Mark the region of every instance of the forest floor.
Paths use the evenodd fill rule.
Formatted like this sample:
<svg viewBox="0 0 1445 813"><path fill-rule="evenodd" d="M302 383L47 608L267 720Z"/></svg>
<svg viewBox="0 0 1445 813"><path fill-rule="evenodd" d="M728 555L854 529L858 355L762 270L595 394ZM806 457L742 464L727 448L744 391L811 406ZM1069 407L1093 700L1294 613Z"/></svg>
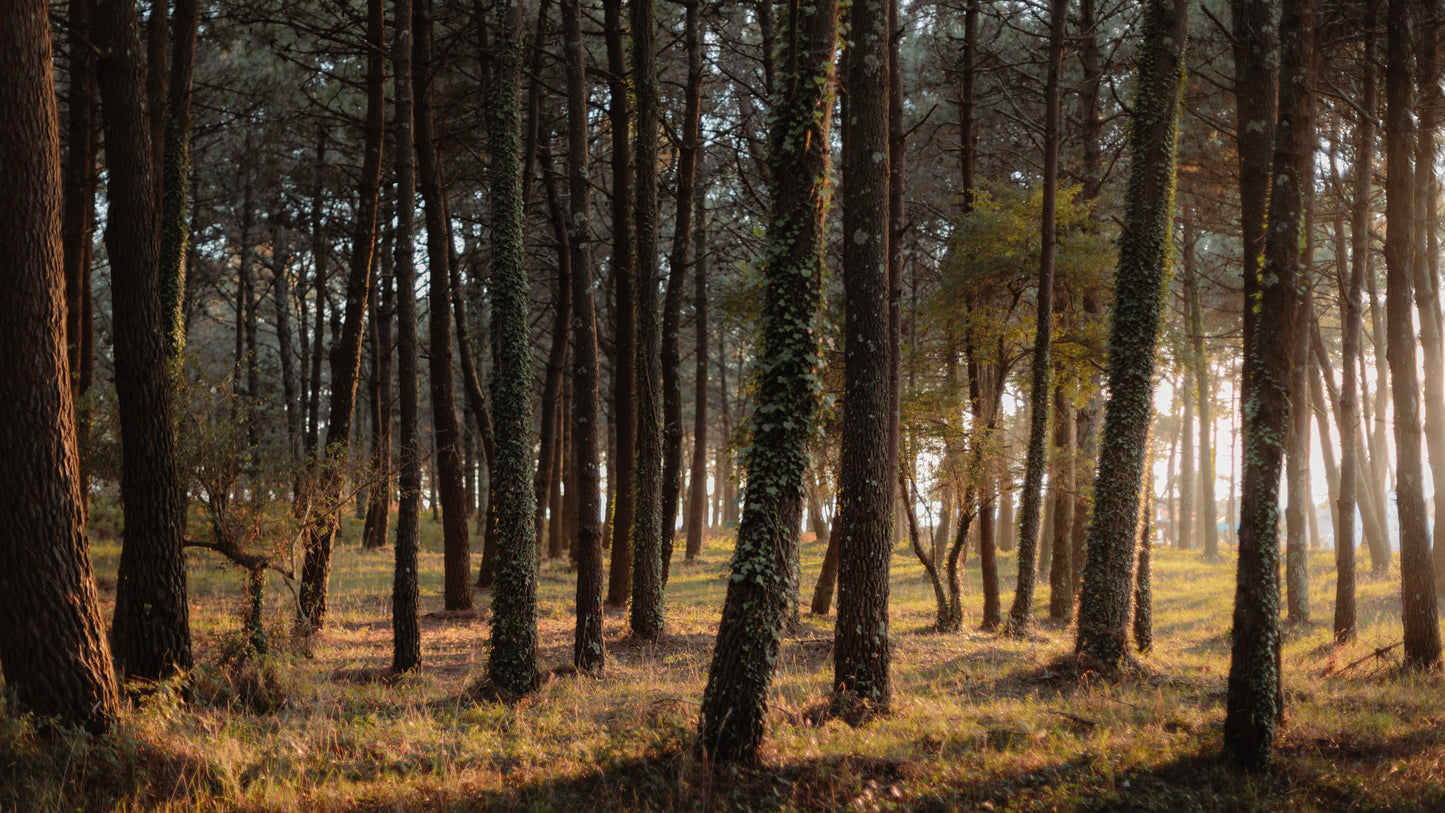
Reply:
<svg viewBox="0 0 1445 813"><path fill-rule="evenodd" d="M333 570L330 624L304 641L290 636L293 598L273 577L269 605L273 652L239 667L226 658L239 636L242 574L207 551L188 552L196 665L186 690L171 685L126 709L113 734L38 733L30 720L0 710L0 810L875 810L1445 810L1445 687L1439 674L1400 673L1395 650L1377 653L1400 639L1398 578L1360 577L1360 641L1344 647L1331 646L1333 552L1311 554L1312 624L1287 626L1283 656L1287 717L1277 741L1276 768L1266 776L1236 772L1219 760L1234 580L1233 557L1205 563L1198 552L1156 551L1154 643L1138 673L1115 682L1065 677L1050 667L1072 650L1073 628L1042 618L1024 641L975 632L981 600L976 558L969 561L964 634L935 634L932 591L906 544L896 549L892 573L893 712L855 727L819 716L830 684L832 618L805 615L783 642L760 767L710 770L690 749L726 581L730 536L714 535L696 563L675 562L667 597L668 636L654 645L629 640L623 610L606 612L607 668L599 678L552 672L538 692L515 705L473 702L466 691L484 669L490 595L478 592L475 612L442 611L440 530L426 519L422 560L423 666L405 677L389 675L391 552L358 549L359 528L348 518ZM539 586L540 665L545 672L571 662L574 580L563 561L544 563ZM93 553L109 618L119 551L111 508L93 511ZM823 545L804 536L805 597L817 575ZM1014 556L1002 556L1005 608L1014 584ZM1036 604L1047 610L1046 579Z"/></svg>

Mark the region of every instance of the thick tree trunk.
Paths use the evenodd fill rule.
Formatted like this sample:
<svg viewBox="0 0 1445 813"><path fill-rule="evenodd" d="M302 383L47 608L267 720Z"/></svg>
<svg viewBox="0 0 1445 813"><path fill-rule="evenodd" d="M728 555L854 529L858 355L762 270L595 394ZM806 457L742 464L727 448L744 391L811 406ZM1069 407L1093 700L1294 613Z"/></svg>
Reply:
<svg viewBox="0 0 1445 813"><path fill-rule="evenodd" d="M158 209L154 186L151 140L141 69L139 29L134 5L124 0L102 0L97 3L94 32L99 51L98 72L109 174L106 243L111 268L115 374L122 438L122 498L125 526L118 576L112 643L120 675L157 681L189 668L192 663L184 560L181 547L185 524L185 498L177 467L172 411L171 379L161 332Z"/></svg>
<svg viewBox="0 0 1445 813"><path fill-rule="evenodd" d="M1257 322L1245 348L1246 384L1242 393L1245 420L1243 479L1231 661L1224 738L1225 752L1236 765L1265 770L1271 762L1275 728L1282 713L1279 619L1279 483L1292 405L1288 393L1300 308L1298 282L1304 191L1313 176L1314 120L1309 84L1313 47L1313 0L1286 1L1279 25L1281 48L1280 89L1264 269L1260 277Z"/></svg>
<svg viewBox="0 0 1445 813"><path fill-rule="evenodd" d="M1242 250L1243 301L1252 305L1243 309L1243 347L1250 347L1259 317L1253 303L1258 302L1265 237L1265 217L1270 198L1272 153L1275 142L1279 48L1277 43L1275 0L1230 0L1230 8L1235 69L1234 85ZM1246 363L1241 370L1240 388L1247 391L1252 372Z"/></svg>
<svg viewBox="0 0 1445 813"><path fill-rule="evenodd" d="M859 698L882 712L891 704L891 651L889 631L889 561L894 490L883 473L894 458L892 451L890 279L888 269L888 162L877 158L888 154L888 38L884 0L866 0L852 4L849 45L845 51L845 81L848 91L843 158L849 181L845 189L843 262L846 358L838 517L840 536L838 613L835 627L833 692L836 698Z"/></svg>
<svg viewBox="0 0 1445 813"><path fill-rule="evenodd" d="M1052 553L1049 572L1050 593L1049 616L1053 619L1067 619L1073 616L1075 587L1072 555L1072 531L1074 522L1075 466L1077 449L1074 419L1073 388L1071 383L1057 385L1054 390L1054 447L1055 461L1050 487L1054 518L1050 542Z"/></svg>
<svg viewBox="0 0 1445 813"><path fill-rule="evenodd" d="M0 187L6 191L0 202L0 268L5 268L6 290L0 302L0 395L6 405L6 431L0 434L0 510L6 518L0 536L0 658L6 687L24 711L99 732L108 728L118 713L119 700L85 534L85 518L66 342L66 272L62 234L59 138L47 6L39 0L10 3L0 15L0 109L6 127L0 128Z"/></svg>
<svg viewBox="0 0 1445 813"><path fill-rule="evenodd" d="M1188 8L1187 0L1151 0L1144 7L1143 32L1130 136L1131 166L1128 183L1125 229L1115 274L1115 299L1111 312L1106 376L1108 391L1081 590L1075 651L1114 667L1124 660L1136 537L1152 416L1154 361L1167 278L1167 244L1171 227L1176 135Z"/></svg>
<svg viewBox="0 0 1445 813"><path fill-rule="evenodd" d="M531 352L527 313L529 292L525 252L519 104L520 76L520 14L517 6L507 5L502 10L505 16L492 50L495 66L489 109L489 141L491 154L493 335L496 366L492 380L492 398L496 427L495 508L499 527L491 645L488 674L496 690L513 695L527 694L538 685L536 611L537 563L533 520L531 401Z"/></svg>
<svg viewBox="0 0 1445 813"><path fill-rule="evenodd" d="M812 330L821 301L822 229L827 203L827 147L832 105L832 62L837 33L837 6L832 0L820 0L807 15L800 6L788 7L785 19L780 74L769 134L769 166L774 179L764 290L762 360L755 434L747 462L749 488L718 635L702 705L698 749L715 762L750 762L756 760L766 718L768 692L794 575L786 559L797 546L801 482L807 463L807 445L817 396L811 375L817 363L817 338Z"/></svg>

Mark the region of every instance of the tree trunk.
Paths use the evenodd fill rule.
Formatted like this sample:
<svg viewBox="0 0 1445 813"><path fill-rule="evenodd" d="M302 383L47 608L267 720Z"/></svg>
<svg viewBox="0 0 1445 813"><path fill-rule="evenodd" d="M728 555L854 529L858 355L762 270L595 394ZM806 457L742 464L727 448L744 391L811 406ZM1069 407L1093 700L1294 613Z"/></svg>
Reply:
<svg viewBox="0 0 1445 813"><path fill-rule="evenodd" d="M67 129L69 142L63 169L64 197L62 219L62 233L65 292L66 340L79 455L80 498L83 504L88 501L91 409L85 395L90 391L93 375L93 330L91 287L96 187L96 91L95 60L91 30L95 0L71 0L68 6L67 56L69 80Z"/></svg>
<svg viewBox="0 0 1445 813"><path fill-rule="evenodd" d="M1275 728L1283 709L1280 678L1278 505L1282 460L1292 407L1288 392L1299 313L1298 279L1304 187L1312 181L1314 136L1313 105L1308 88L1313 47L1313 0L1291 0L1285 3L1279 26L1281 48L1279 106L1263 273L1259 279L1259 310L1254 331L1245 347L1246 383L1242 393L1245 420L1243 479L1232 646L1224 737L1224 751L1239 766L1265 770L1271 762Z"/></svg>
<svg viewBox="0 0 1445 813"><path fill-rule="evenodd" d="M383 89L382 38L383 12L378 1L373 0L368 9L368 39L372 44L368 65L363 168L358 180L358 207L351 237L352 247L347 277L342 337L332 357L331 396L325 451L312 459L319 481L316 504L307 533L299 606L300 618L313 630L325 624L332 553L339 524L345 478L342 468L348 458L375 241L385 117ZM408 301L414 300L404 277L415 272L413 268L399 268L404 320ZM412 202L399 182L399 214L407 217ZM410 234L397 237L398 252L406 249L405 262L411 263L410 248L400 245ZM405 363L402 364L402 388L407 388ZM407 342L407 327L402 325L402 343ZM401 157L410 169L410 153ZM403 459L406 455L405 427L403 431ZM398 137L399 151L406 144ZM320 329L316 338L319 357ZM396 56L410 60L408 53ZM398 267L404 262L399 253Z"/></svg>
<svg viewBox="0 0 1445 813"><path fill-rule="evenodd" d="M7 191L0 199L0 266L5 269L7 288L0 302L0 396L7 405L7 430L0 434L0 510L6 518L0 540L0 657L5 683L22 710L100 732L108 728L119 712L119 699L87 544L66 340L66 269L62 234L59 138L47 6L38 0L8 4L0 17L0 111L6 126L0 129L0 187Z"/></svg>
<svg viewBox="0 0 1445 813"><path fill-rule="evenodd" d="M1051 353L1053 309L1054 261L1057 239L1056 208L1059 160L1061 79L1067 0L1051 0L1047 71L1045 88L1044 161L1042 184L1041 236L1035 333L1032 360L1030 400L1030 428L1020 524L1017 587L1009 615L1008 631L1021 635L1031 623L1035 563L1042 506L1042 484L1047 455L1051 382Z"/></svg>
<svg viewBox="0 0 1445 813"><path fill-rule="evenodd" d="M1390 0L1387 18L1386 104L1385 134L1387 167L1385 256L1387 271L1386 312L1388 328L1387 350L1394 407L1394 443L1396 454L1396 504L1398 512L1405 664L1416 667L1439 666L1441 651L1427 516L1423 498L1419 409L1420 392L1413 325L1411 262L1414 203L1412 162L1416 139L1411 74L1410 2Z"/></svg>
<svg viewBox="0 0 1445 813"><path fill-rule="evenodd" d="M1286 430L1285 449L1286 508L1285 513L1286 532L1285 571L1287 620L1294 625L1307 625L1309 621L1307 542L1307 526L1306 513L1313 510L1306 480L1310 457L1309 429L1311 416L1307 404L1307 379L1310 356L1310 323L1312 319L1312 300L1307 287L1309 281L1301 280L1302 292L1295 336L1291 340L1291 368L1287 386L1289 400L1294 407ZM1310 263L1302 261L1300 274L1303 278L1309 274Z"/></svg>
<svg viewBox="0 0 1445 813"><path fill-rule="evenodd" d="M547 534L547 522L550 493L559 473L556 459L561 441L560 405L563 401L563 382L566 363L571 321L572 301L571 269L566 228L552 177L550 147L543 146L544 184L551 223L558 242L557 286L554 300L550 347L547 359L540 406L540 430L538 464L534 479L534 532L540 547ZM551 517L554 525L558 518L555 512ZM529 177L524 174L524 183L529 183Z"/></svg>
<svg viewBox="0 0 1445 813"><path fill-rule="evenodd" d="M578 520L575 546L577 566L576 625L572 663L581 670L601 670L605 664L602 607L603 576L599 437L598 433L599 377L590 249L590 190L587 159L587 85L582 51L579 0L561 0L561 13L566 64L568 145L569 217L573 305L572 462L575 472Z"/></svg>
<svg viewBox="0 0 1445 813"><path fill-rule="evenodd" d="M695 357L695 380L693 445L686 527L685 561L695 561L702 551L704 529L707 525L707 466L709 406L708 372L709 368L708 321L708 247L706 225L706 188L704 183L698 182L696 194L693 246L695 273L694 283ZM714 488L720 491L720 483L715 482Z"/></svg>
<svg viewBox="0 0 1445 813"><path fill-rule="evenodd" d="M702 63L699 0L685 0L684 48L688 58L687 77L684 87L684 108L676 183L676 212L662 319L660 356L662 388L662 471L660 518L661 586L667 585L674 542L678 501L681 491L682 398L679 337L682 305L689 262L689 244L693 237L692 224L698 159L701 148L701 103Z"/></svg>
<svg viewBox="0 0 1445 813"><path fill-rule="evenodd" d="M843 161L849 175L844 200L843 282L846 356L838 518L840 533L838 613L835 628L833 693L838 699L849 695L885 712L891 703L891 650L888 626L889 566L893 493L885 473L892 458L891 281L888 269L888 162L877 158L888 151L888 31L885 0L864 0L851 6L849 44L844 54L845 83L848 91ZM797 420L784 413L778 418Z"/></svg>
<svg viewBox="0 0 1445 813"><path fill-rule="evenodd" d="M392 491L392 345L395 298L393 281L395 262L393 247L394 228L388 226L381 241L379 259L380 273L373 272L375 283L372 297L371 322L373 353L372 412L374 430L372 440L372 485L369 491L369 504L363 528L363 546L369 550L378 550L386 546L390 533ZM383 209L381 223L393 223L394 208L389 204ZM380 8L368 12L374 17L384 17ZM369 5L381 6L381 0L370 0Z"/></svg>
<svg viewBox="0 0 1445 813"><path fill-rule="evenodd" d="M199 0L176 0L172 19L172 53L164 114L160 260L161 308L168 353L174 355L183 348L185 340L184 293L186 278L186 257L190 242L189 194L191 119L191 103L199 11Z"/></svg>
<svg viewBox="0 0 1445 813"><path fill-rule="evenodd" d="M637 364L636 400L637 412L632 540L633 572L629 630L639 639L654 640L664 633L661 525L661 501L662 454L660 329L657 299L658 273L657 265L658 225L657 173L659 102L653 8L653 0L634 0L630 3L631 87L637 103L634 169L636 192L633 211L636 232Z"/></svg>
<svg viewBox="0 0 1445 813"><path fill-rule="evenodd" d="M181 547L185 523L185 498L177 467L172 411L171 377L166 362L164 337L155 327L161 324L157 200L155 195L150 132L141 70L139 29L134 5L124 0L103 0L97 3L94 32L99 51L98 72L109 175L106 244L111 268L115 374L122 438L122 498L125 526L118 576L112 643L120 676L158 681L189 668L192 663L184 557Z"/></svg>
<svg viewBox="0 0 1445 813"><path fill-rule="evenodd" d="M1111 310L1106 377L1108 390L1097 474L1093 490L1094 508L1088 533L1079 608L1076 650L1114 668L1124 660L1135 547L1152 414L1154 362L1162 307L1167 289L1168 236L1171 229L1176 136L1188 8L1187 0L1151 0L1144 7L1143 32L1130 135L1131 166L1128 183L1125 224L1115 276L1115 300Z"/></svg>
<svg viewBox="0 0 1445 813"><path fill-rule="evenodd" d="M432 113L432 0L413 0L413 76L419 86L415 95L415 137L418 185L423 201L426 222L428 263L433 272L429 276L429 379L433 430L436 453L433 477L442 512L444 560L444 605L447 610L468 610L472 608L472 587L470 579L470 544L462 466L461 431L455 408L450 302L450 276L451 234L442 177L442 165Z"/></svg>
<svg viewBox="0 0 1445 813"><path fill-rule="evenodd" d="M493 621L488 673L490 681L501 692L513 695L527 694L538 685L536 610L537 565L533 519L531 404L531 352L527 313L529 293L525 252L519 104L520 78L520 11L510 3L501 10L505 18L492 49L495 68L489 104L493 233L491 260L495 369L492 380L492 398L496 427L495 508L498 525L498 548L492 609Z"/></svg>
<svg viewBox="0 0 1445 813"><path fill-rule="evenodd" d="M1271 187L1271 165L1277 120L1278 52L1275 0L1230 0L1233 51L1235 67L1234 85L1242 251L1243 301L1250 303L1258 302L1265 237L1265 218ZM1250 347L1259 316L1253 306L1243 309L1243 347ZM1240 388L1248 391L1251 371L1247 363L1241 369Z"/></svg>
<svg viewBox="0 0 1445 813"><path fill-rule="evenodd" d="M817 393L811 375L817 362L817 341L812 329L821 303L822 229L827 203L826 166L832 95L832 62L837 33L837 8L833 0L820 0L807 15L797 6L787 8L780 55L782 65L769 132L769 160L773 194L764 285L762 358L753 444L747 460L749 488L714 654L702 703L698 749L714 762L754 762L763 735L769 686L778 652L792 574L786 559L797 546L801 486Z"/></svg>
<svg viewBox="0 0 1445 813"><path fill-rule="evenodd" d="M613 391L614 450L608 465L609 481L616 479L611 515L611 563L606 604L618 607L625 606L632 589L632 529L634 518L634 461L636 453L636 405L634 399L636 351L636 323L632 242L632 204L629 136L631 119L623 37L622 0L603 0L609 84L609 124L612 141L612 249L611 266L614 283L615 317Z"/></svg>
<svg viewBox="0 0 1445 813"><path fill-rule="evenodd" d="M1073 387L1071 383L1057 385L1054 390L1054 439L1055 463L1050 485L1054 517L1051 539L1052 554L1049 573L1050 589L1049 617L1053 619L1069 619L1073 614L1075 568L1072 561L1072 533L1074 518L1076 441L1073 400Z"/></svg>

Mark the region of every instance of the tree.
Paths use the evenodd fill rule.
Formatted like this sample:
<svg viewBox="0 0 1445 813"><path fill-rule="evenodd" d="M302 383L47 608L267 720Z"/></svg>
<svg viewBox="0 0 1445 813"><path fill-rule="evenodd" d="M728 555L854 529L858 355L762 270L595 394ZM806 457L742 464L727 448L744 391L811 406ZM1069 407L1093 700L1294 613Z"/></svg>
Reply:
<svg viewBox="0 0 1445 813"><path fill-rule="evenodd" d="M434 476L442 509L444 560L444 604L447 610L470 610L473 604L470 577L470 546L462 468L461 429L455 407L451 320L450 315L452 243L442 174L442 165L432 112L433 64L432 0L413 0L414 24L413 77L421 83L416 94L415 130L418 182L425 211L430 278L429 293L429 380L436 453Z"/></svg>
<svg viewBox="0 0 1445 813"><path fill-rule="evenodd" d="M417 332L416 277L413 236L415 231L415 164L413 48L413 0L394 0L392 55L395 117L397 218L395 241L395 272L398 331L399 470L398 483L400 495L394 553L394 573L392 599L393 669L397 672L407 672L420 665L419 592L417 577L420 524L419 352Z"/></svg>
<svg viewBox="0 0 1445 813"><path fill-rule="evenodd" d="M1411 68L1412 44L1410 30L1411 3L1390 0L1387 13L1385 87L1387 111L1385 122L1386 163L1386 220L1389 225L1385 241L1387 350L1394 407L1394 437L1397 469L1396 494L1400 538L1404 662L1415 667L1439 666L1441 654L1434 579L1429 552L1428 518L1423 497L1419 393L1412 301L1411 253L1413 249L1414 183L1413 161L1416 135Z"/></svg>
<svg viewBox="0 0 1445 813"><path fill-rule="evenodd" d="M1050 411L1051 371L1050 351L1052 338L1054 263L1057 228L1055 216L1059 160L1061 75L1068 0L1051 0L1045 100L1044 165L1042 187L1041 243L1037 300L1037 314L1032 363L1030 399L1030 427L1020 523L1017 587L1009 615L1008 629L1017 635L1028 627L1031 613L1042 499L1042 483L1046 462Z"/></svg>
<svg viewBox="0 0 1445 813"><path fill-rule="evenodd" d="M325 621L332 552L340 519L344 481L340 466L349 453L375 245L385 117L382 19L385 13L378 2L371 0L368 11L367 105L364 126L363 167L357 182L357 212L353 227L341 337L332 359L331 400L325 450L308 462L319 481L318 515L308 527L298 610L305 626L318 630ZM406 218L410 199L403 195L399 213ZM401 298L414 300L409 287L399 287ZM398 160L413 160L399 152ZM401 342L408 341L404 325ZM414 265L400 271L414 273Z"/></svg>
<svg viewBox="0 0 1445 813"><path fill-rule="evenodd" d="M569 223L572 275L573 361L572 454L577 492L577 531L575 546L577 566L576 623L573 662L578 669L599 670L606 664L602 628L602 580L603 576L599 437L598 432L599 378L590 250L590 190L587 160L587 89L582 50L579 0L562 0L561 7L567 85L568 167L570 216Z"/></svg>
<svg viewBox="0 0 1445 813"><path fill-rule="evenodd" d="M158 204L154 188L152 146L140 56L139 26L134 5L126 0L101 0L97 3L94 33L99 53L97 65L109 175L106 244L111 266L116 389L119 402L122 443L122 496L125 524L111 644L122 676L157 681L189 668L192 663L185 565L181 548L185 522L184 498L176 461L171 384L162 326L159 262Z"/></svg>
<svg viewBox="0 0 1445 813"><path fill-rule="evenodd" d="M849 44L844 53L848 93L843 161L847 171L844 203L845 379L838 519L840 526L838 611L835 628L833 693L859 698L886 712L891 699L888 609L892 495L890 484L890 385L888 243L888 165L886 159L888 144L888 39L885 0L865 0L850 7Z"/></svg>
<svg viewBox="0 0 1445 813"><path fill-rule="evenodd" d="M6 518L0 538L0 652L5 682L21 707L36 714L99 731L108 727L118 713L119 699L85 535L85 517L65 335L66 279L62 263L59 139L48 15L44 1L8 3L0 19L0 115L6 123L0 130L0 187L7 191L0 199L0 263L7 289L0 301L0 396L8 406L5 432L0 432L0 509Z"/></svg>
<svg viewBox="0 0 1445 813"><path fill-rule="evenodd" d="M496 436L495 496L498 528L498 547L492 609L492 633L488 675L496 690L511 695L526 694L537 686L539 678L536 665L536 540L533 527L531 400L531 351L527 317L529 292L524 249L524 223L520 133L520 10L509 2L501 10L503 21L493 46L494 73L489 101L492 207L491 277L495 368L491 384Z"/></svg>
<svg viewBox="0 0 1445 813"><path fill-rule="evenodd" d="M662 458L660 328L657 300L657 161L658 97L653 0L632 0L630 7L631 58L630 75L637 105L634 167L635 195L633 210L636 237L637 377L635 392L637 411L632 541L633 565L629 630L643 640L658 639L664 632L661 525L661 496Z"/></svg>
<svg viewBox="0 0 1445 813"><path fill-rule="evenodd" d="M1279 645L1279 487L1286 435L1292 407L1287 394L1300 307L1298 285L1304 188L1313 181L1313 105L1308 86L1313 49L1314 0L1286 0L1280 19L1280 91L1263 273L1260 277L1257 322L1245 348L1244 425L1244 455L1237 578L1224 741L1225 751L1237 765L1258 769L1268 768L1276 723L1281 713Z"/></svg>
<svg viewBox="0 0 1445 813"><path fill-rule="evenodd" d="M828 134L832 107L832 63L837 34L837 7L834 0L823 0L810 6L789 5L784 15L768 140L771 204L764 272L762 361L752 443L746 458L748 484L720 626L702 705L698 749L718 762L754 762L763 736L768 691L779 647L793 573L787 560L798 543L802 485L816 399L818 350L814 327L820 300L824 219L827 205Z"/></svg>
<svg viewBox="0 0 1445 813"><path fill-rule="evenodd" d="M191 104L199 10L199 0L177 0L172 18L173 47L164 108L164 130L161 199L161 304L168 353L174 354L184 346L184 307L187 252L190 240L189 200L191 120ZM158 70L161 65L153 65L150 70Z"/></svg>
<svg viewBox="0 0 1445 813"><path fill-rule="evenodd" d="M1152 413L1153 386L1161 311L1167 288L1175 166L1175 152L1187 26L1188 0L1150 0L1145 6L1129 142L1131 158L1123 233L1114 280L1115 293L1109 328L1106 375L1109 396L1106 400L1097 474L1093 488L1094 508L1086 540L1075 651L1116 669L1124 660L1140 502Z"/></svg>

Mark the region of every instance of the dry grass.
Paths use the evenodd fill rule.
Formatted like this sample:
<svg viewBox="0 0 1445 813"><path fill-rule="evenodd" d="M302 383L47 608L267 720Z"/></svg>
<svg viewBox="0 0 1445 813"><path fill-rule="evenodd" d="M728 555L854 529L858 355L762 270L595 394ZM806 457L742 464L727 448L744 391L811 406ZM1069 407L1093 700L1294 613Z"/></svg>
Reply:
<svg viewBox="0 0 1445 813"><path fill-rule="evenodd" d="M220 664L239 625L240 577L208 553L192 552L190 573L198 664L185 693L173 686L126 712L116 732L100 740L76 733L42 737L27 720L0 713L0 810L388 810L797 809L1238 810L1445 809L1445 714L1439 675L1400 674L1371 652L1398 639L1398 583L1361 576L1361 643L1343 648L1330 647L1331 556L1320 551L1311 562L1316 625L1289 629L1285 651L1288 722L1280 737L1278 767L1268 776L1241 775L1219 762L1233 563L1203 563L1196 554L1160 550L1155 558L1156 644L1139 672L1114 683L1060 675L1054 665L1071 649L1072 629L1040 620L1038 634L1020 642L980 633L934 634L931 591L905 547L894 557L892 617L895 693L894 713L856 728L812 714L829 689L831 618L804 617L785 642L771 698L771 726L760 768L711 770L693 757L690 746L725 582L728 538L713 537L699 563L675 563L668 599L669 637L654 645L629 640L622 610L607 614L608 669L599 677L554 673L537 693L514 706L471 702L466 690L484 668L489 596L479 593L476 613L441 612L438 530L428 522L422 562L423 668L405 676L390 675L390 553L357 550L358 531L349 521L334 569L331 624L310 640L288 640L290 594L273 584L270 608L275 653L239 668ZM548 562L539 583L542 669L570 664L573 584L564 564ZM95 556L109 600L118 550L100 511ZM822 545L807 542L803 572L816 575ZM980 603L975 561L965 603L975 614ZM1013 582L1011 557L1004 557L1005 599Z"/></svg>

